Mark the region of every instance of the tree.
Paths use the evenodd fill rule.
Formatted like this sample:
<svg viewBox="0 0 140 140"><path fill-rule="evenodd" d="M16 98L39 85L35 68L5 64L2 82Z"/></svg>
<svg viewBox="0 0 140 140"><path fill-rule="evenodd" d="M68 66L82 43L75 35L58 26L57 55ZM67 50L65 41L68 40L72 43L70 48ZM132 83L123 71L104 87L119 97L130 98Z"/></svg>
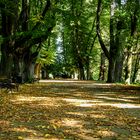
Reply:
<svg viewBox="0 0 140 140"><path fill-rule="evenodd" d="M104 81L105 79L105 72L106 68L105 63L105 55L102 51L101 56L101 62L100 67L99 80L100 80Z"/></svg>
<svg viewBox="0 0 140 140"><path fill-rule="evenodd" d="M37 62L39 68L41 64L45 70L49 69L53 71L52 73L64 73L72 77L73 73L78 73L78 78L83 80L86 79L107 79L107 82L119 82L126 81L126 83L130 83L136 81L139 71L139 31L140 27L139 20L139 0L130 1L116 0L81 0L77 1L73 0L58 1L54 0L44 0L40 1L36 0L0 0L0 28L1 32L0 37L1 53L0 60L0 75L5 75L10 76L14 70L15 75L21 75L25 81L28 81L33 75L32 69ZM107 78L103 67L106 65L106 71L108 70ZM53 60L56 58L53 64L49 61ZM107 57L108 63L104 63ZM51 35L55 33L55 36ZM56 52L57 56L54 55Z"/></svg>
<svg viewBox="0 0 140 140"><path fill-rule="evenodd" d="M2 22L1 24L2 28L2 35L4 39L3 44L2 42L1 48L2 56L0 65L1 69L1 75L11 75L11 72L13 68L15 73L19 74L23 73L23 75L26 82L30 76L30 67L37 57L40 49L41 49L41 43L47 39L55 25L55 15L56 11L53 7L57 4L57 2L48 0L46 1L39 2L30 0L31 1L25 0L19 1L13 0L11 1L7 0L3 0L0 4L1 8ZM34 3L38 3L38 8L35 7Z"/></svg>
<svg viewBox="0 0 140 140"><path fill-rule="evenodd" d="M70 63L75 67L72 67L74 71L78 71L79 75L79 79L91 79L92 76L90 71L91 67L92 56L93 52L93 47L95 43L97 35L96 36L95 27L95 19L94 22L91 20L93 13L95 13L90 5L94 3L90 2L86 2L85 0L78 1L70 0L68 1L67 2L67 11L62 12L62 17L63 17L60 23L61 23L62 29L61 39L63 40L63 47L65 62L70 64ZM69 43L69 44L67 43L68 41Z"/></svg>
<svg viewBox="0 0 140 140"><path fill-rule="evenodd" d="M127 7L128 5L130 16L129 14L130 18L130 32L129 41L127 45L127 60L126 58L127 63L125 69L125 82L128 84L130 84L132 81L131 77L132 73L132 65L133 57L132 55L135 44L136 41L134 40L137 40L138 33L137 35L138 29L138 25L139 11L140 3L139 5L139 0L133 0L135 1L131 1L127 2ZM136 64L137 66L137 61Z"/></svg>
<svg viewBox="0 0 140 140"><path fill-rule="evenodd" d="M127 29L128 25L124 22L130 20L128 19L127 18L128 14L126 13L125 4L120 1L118 1L112 0L110 3L110 21L109 25L110 25L109 29L110 37L109 35L110 40L109 51L107 48L102 38L102 36L100 28L100 24L101 20L100 20L102 9L103 2L102 0L98 0L97 12L96 29L98 37L99 42L103 51L104 51L105 55L108 59L109 63L108 72L108 82L121 82L122 80L123 63L124 57L124 51L123 44L125 47L126 41L125 43L126 38L127 38L125 33ZM124 40L121 39L123 38Z"/></svg>

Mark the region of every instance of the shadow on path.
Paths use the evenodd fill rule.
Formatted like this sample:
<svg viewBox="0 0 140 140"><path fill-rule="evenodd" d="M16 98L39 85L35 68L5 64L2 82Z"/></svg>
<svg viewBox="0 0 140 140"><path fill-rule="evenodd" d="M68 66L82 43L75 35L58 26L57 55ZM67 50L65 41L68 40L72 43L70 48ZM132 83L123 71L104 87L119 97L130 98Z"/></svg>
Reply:
<svg viewBox="0 0 140 140"><path fill-rule="evenodd" d="M96 83L92 81L56 81L42 81L38 84L28 84L21 87L20 93L6 94L1 93L0 108L0 140L14 140L18 139L31 140L50 140L54 139L63 140L115 140L120 140L129 139L136 140L140 139L140 87L128 86L121 85L109 84Z"/></svg>

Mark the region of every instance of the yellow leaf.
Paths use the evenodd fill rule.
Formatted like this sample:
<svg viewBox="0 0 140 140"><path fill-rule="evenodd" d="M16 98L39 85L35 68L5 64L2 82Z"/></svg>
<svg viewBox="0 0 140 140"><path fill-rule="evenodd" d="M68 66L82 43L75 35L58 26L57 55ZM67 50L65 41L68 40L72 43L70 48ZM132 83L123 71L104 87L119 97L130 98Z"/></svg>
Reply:
<svg viewBox="0 0 140 140"><path fill-rule="evenodd" d="M53 127L56 131L57 129L57 128L54 124Z"/></svg>
<svg viewBox="0 0 140 140"><path fill-rule="evenodd" d="M23 137L19 136L18 135L18 140L23 140Z"/></svg>
<svg viewBox="0 0 140 140"><path fill-rule="evenodd" d="M45 137L49 137L51 135L49 134L45 134Z"/></svg>
<svg viewBox="0 0 140 140"><path fill-rule="evenodd" d="M45 128L47 126L42 126L42 128Z"/></svg>
<svg viewBox="0 0 140 140"><path fill-rule="evenodd" d="M37 135L38 134L34 132L33 135Z"/></svg>

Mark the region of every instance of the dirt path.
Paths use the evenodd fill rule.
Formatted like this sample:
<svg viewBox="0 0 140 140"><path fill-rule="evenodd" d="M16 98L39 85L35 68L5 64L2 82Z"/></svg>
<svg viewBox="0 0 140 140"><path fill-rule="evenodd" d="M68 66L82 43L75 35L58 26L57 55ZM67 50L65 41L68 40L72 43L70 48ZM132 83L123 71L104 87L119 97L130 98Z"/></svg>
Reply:
<svg viewBox="0 0 140 140"><path fill-rule="evenodd" d="M40 83L32 84L27 84L20 87L20 92L16 93L8 93L0 92L0 140L140 140L140 87L124 86L125 85L106 84L96 83L92 81L54 81L40 81Z"/></svg>

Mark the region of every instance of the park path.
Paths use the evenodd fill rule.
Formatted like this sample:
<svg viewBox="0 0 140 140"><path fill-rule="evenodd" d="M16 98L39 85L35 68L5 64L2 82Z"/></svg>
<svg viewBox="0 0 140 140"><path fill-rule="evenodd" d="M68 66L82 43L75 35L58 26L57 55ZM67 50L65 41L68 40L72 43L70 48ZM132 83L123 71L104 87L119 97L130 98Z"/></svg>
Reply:
<svg viewBox="0 0 140 140"><path fill-rule="evenodd" d="M92 81L83 81L61 80L40 80L40 82L32 84L27 84L20 86L20 91L17 93L9 93L9 94L1 92L0 109L0 140L14 140L18 139L29 140L139 140L140 138L140 87L136 87L132 86L111 84L99 83Z"/></svg>

